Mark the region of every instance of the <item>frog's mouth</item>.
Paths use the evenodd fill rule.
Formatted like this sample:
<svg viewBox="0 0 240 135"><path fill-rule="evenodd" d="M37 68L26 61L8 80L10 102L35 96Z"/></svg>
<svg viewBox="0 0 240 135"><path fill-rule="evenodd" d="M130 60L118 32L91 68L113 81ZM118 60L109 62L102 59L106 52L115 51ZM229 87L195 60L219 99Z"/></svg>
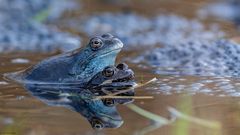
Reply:
<svg viewBox="0 0 240 135"><path fill-rule="evenodd" d="M95 69L96 69L96 64L98 65L97 70L102 70L100 69L110 65L113 65L117 56L117 55L121 50L123 48L123 44L119 39L115 38L112 39L112 44L107 45L103 45L103 47L98 50L94 51L93 51L83 59L79 59L81 60L79 62L77 58L77 60L70 72L70 74L76 75L77 74L81 74L84 69L85 71L85 66L86 67L89 67L86 70L94 70L97 72ZM86 50L89 51L91 50Z"/></svg>
<svg viewBox="0 0 240 135"><path fill-rule="evenodd" d="M116 79L118 80L114 80L110 83L108 83L98 86L102 89L100 90L105 90L114 92L122 90L126 90L128 89L135 88L133 87L137 84L135 82L131 80L121 79Z"/></svg>
<svg viewBox="0 0 240 135"><path fill-rule="evenodd" d="M109 58L105 60L110 61L111 61L110 58L113 60L115 60L118 53L121 51L122 47L118 47L118 48L108 51L104 51L100 53L99 52L95 52L90 55L85 59L83 61L79 61L81 62L77 64L78 65L73 67L73 71L77 71L77 68L81 67L81 65L87 65L87 63L88 63L94 59L97 58L101 58L106 57L110 55L112 55L112 57L107 57Z"/></svg>

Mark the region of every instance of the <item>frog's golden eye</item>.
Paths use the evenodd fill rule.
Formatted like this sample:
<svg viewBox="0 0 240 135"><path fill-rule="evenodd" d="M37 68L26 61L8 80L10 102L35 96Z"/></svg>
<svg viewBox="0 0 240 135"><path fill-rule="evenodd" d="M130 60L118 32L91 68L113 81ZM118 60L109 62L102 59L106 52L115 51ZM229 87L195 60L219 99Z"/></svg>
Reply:
<svg viewBox="0 0 240 135"><path fill-rule="evenodd" d="M112 77L113 76L115 72L115 68L111 67L107 67L103 70L102 74L106 77Z"/></svg>
<svg viewBox="0 0 240 135"><path fill-rule="evenodd" d="M90 41L90 45L92 49L93 50L97 50L102 47L103 43L101 39L99 38L94 38Z"/></svg>

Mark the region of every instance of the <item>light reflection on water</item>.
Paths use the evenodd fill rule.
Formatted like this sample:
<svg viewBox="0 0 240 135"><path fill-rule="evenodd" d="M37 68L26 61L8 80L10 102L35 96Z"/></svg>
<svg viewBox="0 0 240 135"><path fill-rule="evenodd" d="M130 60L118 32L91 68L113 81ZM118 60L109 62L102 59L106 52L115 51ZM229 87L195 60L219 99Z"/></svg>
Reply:
<svg viewBox="0 0 240 135"><path fill-rule="evenodd" d="M195 94L199 93L208 95L212 95L222 97L228 96L233 97L239 97L240 95L240 81L238 78L216 77L210 77L182 76L167 76L167 75L163 77L161 76L160 75L159 79L153 87L149 87L146 89L151 90L153 90L153 93L165 94L167 95L175 93L183 93L185 92L191 94Z"/></svg>
<svg viewBox="0 0 240 135"><path fill-rule="evenodd" d="M223 125L223 133L228 134L238 134L239 122L238 115L240 112L239 103L240 105L239 99L228 95L227 89L233 89L227 84L231 83L236 84L233 79L217 77L213 78L206 77L176 76L161 76L152 73L147 69L142 69L133 64L129 64L130 67L134 69L137 82L151 80L154 77L158 77L159 81L144 87L136 90L138 95L154 95L154 100L137 100L135 103L139 106L147 110L160 115L164 117L168 117L167 107L170 106L180 109L178 105L189 96L192 106L184 106L182 112L188 107L192 108L192 114L195 116L206 119L220 121ZM25 90L20 86L9 81L8 84L2 84L0 90L0 101L1 127L19 128L16 123L21 123L21 128L23 133L32 134L30 133L41 134L94 134L95 132L84 118L77 113L62 107L49 106L33 97ZM124 106L118 106L119 112L124 121L123 126L118 129L109 129L101 131L101 134L132 134L151 124L152 122L133 112ZM13 65L8 69L4 69L1 73L19 70L24 68L46 57L46 56L39 55L36 59L29 57L30 63L26 64L12 64L9 59L3 61L7 65ZM151 134L158 134L160 131L164 134L171 134L175 127L176 126L165 126L151 132ZM200 134L213 131L210 129L204 129L203 127L190 125L189 132L199 133ZM16 124L9 124L10 121ZM230 127L235 127L233 131ZM218 89L214 88L218 86Z"/></svg>
<svg viewBox="0 0 240 135"><path fill-rule="evenodd" d="M154 74L151 68L144 64L145 69L134 64L129 63L129 65L135 72L137 82L149 80L155 77L159 79L156 83L137 89L137 95L154 95L154 100L137 100L135 103L141 107L164 117L168 117L167 107L170 106L177 108L183 111L190 109L191 111L191 115L206 119L219 121L222 125L222 134L227 135L238 135L240 126L240 106L239 93L240 81L233 78L209 77L183 76L171 76ZM124 120L126 122L118 129L109 129L99 132L94 131L85 119L77 113L62 107L49 106L30 95L27 91L17 84L4 80L1 76L0 81L0 131L15 131L20 134L35 135L51 135L56 134L61 135L72 134L84 134L88 135L93 134L104 134L125 135L132 134L152 124L152 122L131 111L126 106L119 106L119 112ZM25 68L48 56L48 54L1 54L0 59L0 74L20 70ZM191 6L184 1L182 5L178 4L178 8L176 9L177 6L170 2L161 2L160 9L168 11L168 12L173 11L188 16L192 16L193 13L189 13L189 9L195 8L198 3L191 3L196 6ZM211 129L189 124L187 130L190 134L201 135L203 134L212 135L212 131ZM167 134L165 135L173 134L176 130L177 124L172 124L174 125L165 126L150 133L151 134ZM121 53L118 61L121 61L126 56L143 53L141 52L131 51ZM30 63L11 63L11 60L19 57L28 59ZM230 31L234 28L227 27L226 33ZM188 105L184 104L184 99L187 99ZM145 6L140 7L138 10L143 10ZM220 24L226 27L230 24ZM89 9L89 11L93 11L97 9ZM149 9L148 13L155 9ZM87 5L92 3L87 1ZM230 35L235 35L231 33Z"/></svg>

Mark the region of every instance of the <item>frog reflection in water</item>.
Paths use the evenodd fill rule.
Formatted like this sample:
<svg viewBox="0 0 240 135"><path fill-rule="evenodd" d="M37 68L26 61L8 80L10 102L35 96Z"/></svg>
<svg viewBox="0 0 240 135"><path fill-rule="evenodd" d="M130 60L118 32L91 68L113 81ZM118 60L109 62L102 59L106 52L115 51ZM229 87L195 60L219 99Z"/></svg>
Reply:
<svg viewBox="0 0 240 135"><path fill-rule="evenodd" d="M91 124L93 128L97 129L108 128L116 128L120 127L123 123L123 121L116 108L116 106L111 104L112 102L122 104L133 102L133 99L128 98L124 99L120 99L110 102L108 100L94 99L96 96L103 95L102 90L104 89L107 91L112 92L124 90L133 88L135 84L132 70L128 68L126 64L119 64L117 67L113 66L108 66L102 71L96 74L89 82L85 83L79 83L77 86L77 83L68 84L64 84L55 86L55 84L41 84L27 83L23 86L32 93L32 95L38 98L48 104L54 106L63 106L71 109L78 112L84 116ZM133 89L120 95L124 96L132 96L135 94Z"/></svg>
<svg viewBox="0 0 240 135"><path fill-rule="evenodd" d="M97 36L91 39L88 45L84 48L56 56L52 57L48 59L44 60L38 64L23 71L7 74L8 78L10 78L19 82L34 81L34 82L63 83L75 81L77 80L83 83L89 81L94 75L102 70L107 66L114 65L117 54L119 53L123 46L123 43L119 39L115 37L110 34L104 34L101 36Z"/></svg>
<svg viewBox="0 0 240 135"><path fill-rule="evenodd" d="M103 34L105 35L95 37L91 39L88 45L84 48L49 58L32 67L28 68L27 70L6 74L6 77L23 84L25 88L31 92L33 96L37 97L50 105L57 106L64 106L72 109L82 114L91 124L93 128L116 128L122 125L123 121L116 109L115 103L119 103L122 104L132 102L133 100L129 98L120 100L110 100L92 99L97 95L107 95L103 91L113 92L125 89L130 89L134 86L133 73L125 64L120 64L116 67L110 66L115 64L115 60L117 55L123 47L123 43L117 38L109 34ZM134 95L134 91L132 89L131 91L120 94L125 96Z"/></svg>

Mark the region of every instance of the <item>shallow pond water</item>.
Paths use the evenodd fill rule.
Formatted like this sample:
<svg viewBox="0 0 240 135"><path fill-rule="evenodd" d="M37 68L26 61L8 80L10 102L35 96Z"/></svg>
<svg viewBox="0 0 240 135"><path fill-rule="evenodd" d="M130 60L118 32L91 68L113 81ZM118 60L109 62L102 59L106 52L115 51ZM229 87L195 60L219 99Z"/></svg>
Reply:
<svg viewBox="0 0 240 135"><path fill-rule="evenodd" d="M95 132L84 118L79 114L62 107L49 106L32 96L20 86L11 82L1 79L1 96L0 94L1 107L0 111L1 115L1 131L15 131L21 134L102 134L133 134L140 131L144 128L153 125L151 121L135 113L125 106L119 106L119 112L123 118L124 122L123 126L117 129L107 129L100 132ZM160 88L158 80L157 82L136 90L138 95L150 95L154 96L154 99L140 100L135 101L134 103L147 110L168 118L170 114L167 110L169 106L174 107L183 112L190 109L191 111L191 115L201 118L220 122L222 125L221 133L226 134L238 134L239 124L240 103L239 98L228 95L220 88L216 90L209 86L204 86L211 90L202 92L193 89L195 88L188 85L196 83L196 80L211 80L211 79L191 77L187 76L188 77L180 77L176 78L179 84L183 86L189 86L188 91L183 89L182 91L168 91L162 85ZM21 70L46 57L46 55L35 55L34 59L31 54L14 54L8 57L8 55L1 57L2 65L1 74L12 71ZM150 69L140 69L131 63L129 66L134 69L137 82L146 81L156 77L160 80L171 86L174 79L174 77L166 76L160 76L156 74L152 74ZM208 128L188 123L189 124L186 128L189 132L189 134L210 134L215 133L215 129ZM174 134L179 125L177 123L159 128L149 133L150 134ZM11 63L11 59L20 57L29 59L31 63ZM214 93L222 93L223 96ZM119 62L124 54L123 53L119 60Z"/></svg>
<svg viewBox="0 0 240 135"><path fill-rule="evenodd" d="M173 107L186 114L207 120L219 122L222 128L216 129L198 125L187 121L177 120L173 123L146 133L152 135L180 135L184 134L205 135L239 135L240 123L240 79L236 78L218 77L177 76L175 75L160 75L153 72L153 68L145 64L136 64L130 60L144 53L144 49L125 50L121 52L116 63L125 62L134 70L137 82L147 81L157 76L158 81L137 89L136 90L137 95L154 96L154 99L137 100L133 103L144 109L164 117L169 118L171 114L166 110L169 106ZM119 111L124 121L124 125L117 129L106 129L102 131L94 131L86 120L78 113L62 107L49 106L32 96L19 85L3 78L4 73L20 70L37 63L37 62L55 54L18 53L0 54L0 131L0 135L12 134L35 135L89 135L94 134L105 135L120 135L139 134L147 131L147 129L154 126L153 122L146 118L139 115L123 105L118 106ZM81 13L77 12L66 14L66 18L71 17L77 17L83 14L101 11L118 11L124 9L133 10L147 16L152 16L158 13L172 13L191 18L196 17L194 12L188 12L198 10L206 2L194 1L160 1L156 2L152 0L148 2L141 2L131 1L121 4L102 4L99 2L85 2L85 10ZM226 38L238 35L231 22L210 18L206 20L206 24L216 22L220 25L222 30L226 33ZM79 33L70 29L70 33ZM56 25L61 25L61 21ZM88 37L83 40L87 41ZM64 29L65 25L61 28Z"/></svg>

